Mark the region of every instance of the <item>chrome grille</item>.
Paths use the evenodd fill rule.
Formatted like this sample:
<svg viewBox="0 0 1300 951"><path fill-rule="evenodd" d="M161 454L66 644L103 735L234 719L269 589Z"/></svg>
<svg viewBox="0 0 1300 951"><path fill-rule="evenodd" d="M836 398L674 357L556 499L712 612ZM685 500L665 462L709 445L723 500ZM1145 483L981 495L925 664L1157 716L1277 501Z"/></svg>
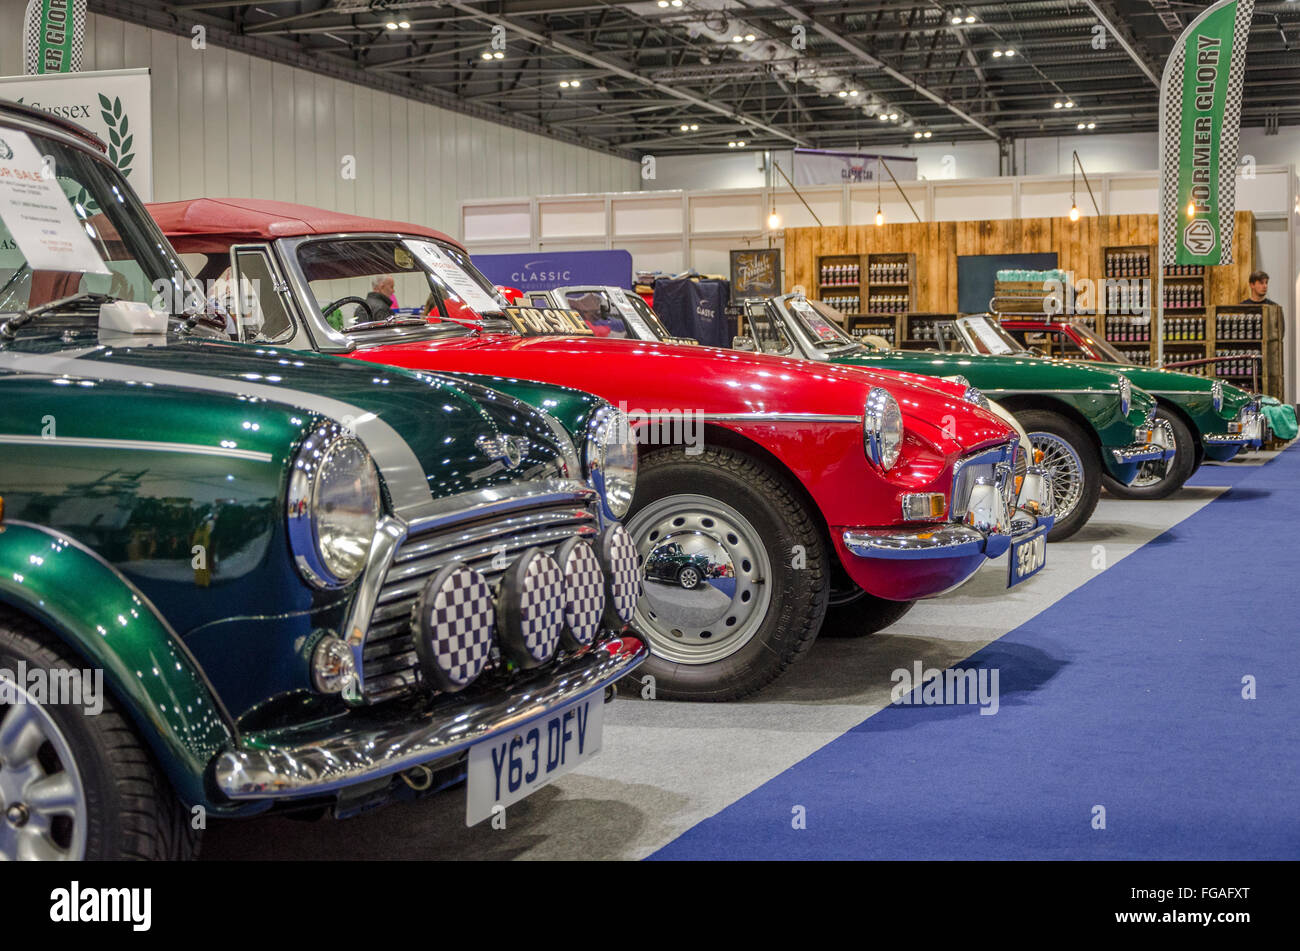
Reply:
<svg viewBox="0 0 1300 951"><path fill-rule="evenodd" d="M494 587L507 567L528 547L538 546L551 555L564 540L576 536L594 538L600 533L595 512L571 501L536 507L504 515L481 517L448 527L444 525L424 533L411 532L400 545L389 564L372 613L363 648L364 698L372 702L388 699L415 688L421 682L411 626L411 611L424 584L442 567L455 559L484 574ZM495 650L488 671L499 665Z"/></svg>

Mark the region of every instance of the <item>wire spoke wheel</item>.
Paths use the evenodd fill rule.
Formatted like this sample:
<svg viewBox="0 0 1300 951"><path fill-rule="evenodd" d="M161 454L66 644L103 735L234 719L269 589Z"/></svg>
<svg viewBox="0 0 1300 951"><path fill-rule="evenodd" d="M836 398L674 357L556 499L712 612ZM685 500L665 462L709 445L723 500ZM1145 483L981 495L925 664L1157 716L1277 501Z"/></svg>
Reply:
<svg viewBox="0 0 1300 951"><path fill-rule="evenodd" d="M1074 511L1083 496L1084 480L1084 465L1074 447L1059 435L1046 432L1029 432L1032 446L1043 453L1041 465L1046 469L1051 479L1054 498L1054 511L1059 521L1063 521Z"/></svg>
<svg viewBox="0 0 1300 951"><path fill-rule="evenodd" d="M0 705L0 860L78 860L84 858L88 817L85 792L68 740L47 708L33 701L22 684L7 682L4 689L15 701Z"/></svg>
<svg viewBox="0 0 1300 951"><path fill-rule="evenodd" d="M769 583L771 564L760 534L744 515L714 497L691 494L676 494L657 499L638 511L626 524L636 544L642 571L643 595L637 606L635 624L648 638L653 653L672 662L693 665L710 664L737 653L761 627L771 598ZM691 557L694 562L674 573L664 567L673 557Z"/></svg>

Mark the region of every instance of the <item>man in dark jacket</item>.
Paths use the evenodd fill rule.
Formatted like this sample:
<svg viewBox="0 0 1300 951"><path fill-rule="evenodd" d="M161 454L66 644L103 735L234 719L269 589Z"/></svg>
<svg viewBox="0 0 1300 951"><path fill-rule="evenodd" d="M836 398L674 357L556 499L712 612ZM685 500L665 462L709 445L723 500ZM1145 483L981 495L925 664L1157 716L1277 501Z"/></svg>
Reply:
<svg viewBox="0 0 1300 951"><path fill-rule="evenodd" d="M1277 304L1267 297L1269 281L1269 275L1261 270L1256 270L1250 274L1248 281L1250 291L1249 296L1241 301L1242 304Z"/></svg>
<svg viewBox="0 0 1300 951"><path fill-rule="evenodd" d="M361 307L356 308L353 316L355 322L387 320L392 314L393 298L395 287L395 281L391 275L377 275L372 282L372 289L366 297L366 302L369 307L369 314Z"/></svg>

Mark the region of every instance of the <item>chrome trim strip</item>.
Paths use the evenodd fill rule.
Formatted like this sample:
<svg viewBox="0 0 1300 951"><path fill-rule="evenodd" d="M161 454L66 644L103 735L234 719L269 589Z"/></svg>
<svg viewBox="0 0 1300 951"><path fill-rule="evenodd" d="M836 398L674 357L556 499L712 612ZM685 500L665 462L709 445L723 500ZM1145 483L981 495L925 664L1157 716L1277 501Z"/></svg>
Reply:
<svg viewBox="0 0 1300 951"><path fill-rule="evenodd" d="M980 556L995 558L1004 553L1015 540L1042 529L1049 531L1054 524L1054 514L1033 517L1020 510L1012 521L1013 533L984 533L964 525L951 524L936 528L843 530L842 540L846 548L857 557L896 560L951 559Z"/></svg>
<svg viewBox="0 0 1300 951"><path fill-rule="evenodd" d="M737 413L697 413L695 417L708 421L804 422L824 422L861 424L864 418L860 415L822 414L818 413L789 413L756 411ZM639 416L648 414L634 414Z"/></svg>
<svg viewBox="0 0 1300 951"><path fill-rule="evenodd" d="M144 451L189 453L242 459L259 462L271 462L273 457L271 453L259 451L197 444L124 439L56 436L52 437L10 434L0 434L0 444L29 445L45 445L74 448L120 449Z"/></svg>
<svg viewBox="0 0 1300 951"><path fill-rule="evenodd" d="M1255 441L1242 434L1203 434L1202 438L1204 442L1213 445L1244 445Z"/></svg>
<svg viewBox="0 0 1300 951"><path fill-rule="evenodd" d="M596 491L583 483L559 479L548 479L530 481L497 488L478 490L437 500L428 513L409 522L409 534L420 534L463 522L526 508L569 502L584 506L598 499Z"/></svg>
<svg viewBox="0 0 1300 951"><path fill-rule="evenodd" d="M351 704L365 703L364 650L371 619L393 558L408 534L407 525L400 519L387 516L382 518L376 530L363 572L344 627L344 637L354 661L355 677L352 686L344 691L344 700Z"/></svg>
<svg viewBox="0 0 1300 951"><path fill-rule="evenodd" d="M495 698L474 704L443 703L416 715L403 711L393 720L372 725L350 724L345 728L329 720L312 735L305 735L292 746L269 745L259 749L244 748L221 753L212 768L217 788L232 800L280 799L328 794L359 782L380 779L416 765L457 755L474 745L538 719L569 702L595 693L634 670L649 654L643 640L631 633L546 669L542 683L535 678L513 686Z"/></svg>
<svg viewBox="0 0 1300 951"><path fill-rule="evenodd" d="M1036 389L982 388L981 389L985 394L994 393L1029 393L1033 394L1048 393L1065 393L1116 394L1116 388L1074 388L1070 389L1052 388L1050 390Z"/></svg>

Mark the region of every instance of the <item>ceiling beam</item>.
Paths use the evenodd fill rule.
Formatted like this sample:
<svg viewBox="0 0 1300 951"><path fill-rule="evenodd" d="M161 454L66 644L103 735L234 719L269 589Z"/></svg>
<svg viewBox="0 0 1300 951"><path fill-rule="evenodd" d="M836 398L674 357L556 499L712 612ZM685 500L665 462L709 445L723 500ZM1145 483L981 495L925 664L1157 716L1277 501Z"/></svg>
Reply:
<svg viewBox="0 0 1300 951"><path fill-rule="evenodd" d="M1096 0L1082 0L1097 17L1102 26L1110 33L1133 60L1152 83L1159 89L1160 81L1154 69L1138 51L1135 45L1136 40L1128 33L1127 29L1122 29L1116 25L1116 19L1113 9L1104 12L1100 3Z"/></svg>

